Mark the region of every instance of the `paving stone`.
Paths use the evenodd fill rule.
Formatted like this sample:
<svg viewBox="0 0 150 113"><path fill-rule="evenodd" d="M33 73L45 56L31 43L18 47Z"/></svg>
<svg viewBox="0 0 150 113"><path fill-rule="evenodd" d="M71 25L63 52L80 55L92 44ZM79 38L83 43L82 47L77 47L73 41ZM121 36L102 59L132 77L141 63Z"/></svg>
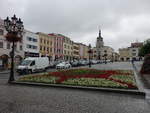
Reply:
<svg viewBox="0 0 150 113"><path fill-rule="evenodd" d="M47 87L29 86L11 85L7 84L7 78L5 79L0 79L0 113L149 113L150 111L150 103L145 99L140 96L136 95L125 94L121 94L109 92L93 91L72 89L62 88ZM132 67L130 63L115 63L111 65L113 66L108 65L109 69L111 68L114 69L114 67L118 67L121 69L129 69L129 65L131 70L133 68ZM107 69L107 66L99 65L95 65L95 68L103 68Z"/></svg>

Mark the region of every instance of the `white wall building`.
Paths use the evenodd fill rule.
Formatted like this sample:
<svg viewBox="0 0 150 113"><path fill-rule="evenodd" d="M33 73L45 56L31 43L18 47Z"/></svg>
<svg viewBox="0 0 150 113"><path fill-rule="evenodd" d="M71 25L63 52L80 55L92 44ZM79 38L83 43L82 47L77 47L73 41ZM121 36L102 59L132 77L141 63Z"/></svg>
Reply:
<svg viewBox="0 0 150 113"><path fill-rule="evenodd" d="M27 30L24 30L23 39L23 49L25 57L31 56L32 57L39 56L39 36L37 34Z"/></svg>

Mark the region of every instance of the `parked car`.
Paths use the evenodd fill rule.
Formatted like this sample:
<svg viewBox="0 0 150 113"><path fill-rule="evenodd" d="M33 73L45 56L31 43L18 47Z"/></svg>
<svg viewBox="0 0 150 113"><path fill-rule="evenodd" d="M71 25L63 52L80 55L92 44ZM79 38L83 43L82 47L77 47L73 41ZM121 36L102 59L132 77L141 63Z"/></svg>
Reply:
<svg viewBox="0 0 150 113"><path fill-rule="evenodd" d="M95 60L91 60L91 64L97 64L97 61Z"/></svg>
<svg viewBox="0 0 150 113"><path fill-rule="evenodd" d="M17 68L17 72L20 74L26 74L39 71L44 70L49 67L49 61L48 57L29 57L25 59L21 62L21 63Z"/></svg>
<svg viewBox="0 0 150 113"><path fill-rule="evenodd" d="M64 69L71 68L71 64L68 62L64 62L60 63L56 65L56 69Z"/></svg>
<svg viewBox="0 0 150 113"><path fill-rule="evenodd" d="M56 60L58 61L51 61L49 65L51 65L48 67L55 68L56 68L56 65L62 62L65 62L61 60Z"/></svg>
<svg viewBox="0 0 150 113"><path fill-rule="evenodd" d="M84 60L79 60L79 66L83 66L87 65L87 62Z"/></svg>
<svg viewBox="0 0 150 113"><path fill-rule="evenodd" d="M87 60L85 60L85 65L88 65L89 63L89 61Z"/></svg>
<svg viewBox="0 0 150 113"><path fill-rule="evenodd" d="M107 63L111 62L111 60L106 60Z"/></svg>
<svg viewBox="0 0 150 113"><path fill-rule="evenodd" d="M70 62L72 67L77 67L78 65L78 61L76 60L74 61L72 61Z"/></svg>

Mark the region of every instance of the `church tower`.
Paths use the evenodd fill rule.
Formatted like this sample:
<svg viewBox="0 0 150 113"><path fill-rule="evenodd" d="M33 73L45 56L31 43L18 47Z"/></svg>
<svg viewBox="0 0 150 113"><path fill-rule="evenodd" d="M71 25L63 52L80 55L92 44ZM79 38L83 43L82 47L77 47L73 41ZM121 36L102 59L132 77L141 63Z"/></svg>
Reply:
<svg viewBox="0 0 150 113"><path fill-rule="evenodd" d="M97 38L96 44L96 48L100 48L104 46L103 37L101 35L101 30L99 30L99 36Z"/></svg>

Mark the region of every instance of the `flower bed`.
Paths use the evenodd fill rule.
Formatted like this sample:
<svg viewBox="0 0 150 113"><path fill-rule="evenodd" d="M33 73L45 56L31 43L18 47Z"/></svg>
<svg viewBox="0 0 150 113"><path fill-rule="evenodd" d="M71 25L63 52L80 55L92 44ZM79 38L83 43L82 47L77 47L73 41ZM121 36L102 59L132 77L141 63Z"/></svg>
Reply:
<svg viewBox="0 0 150 113"><path fill-rule="evenodd" d="M118 88L136 89L137 89L137 87L135 81L133 72L130 70L102 70L90 69L83 68L79 69L74 69L64 70L53 72L51 72L39 75L31 75L19 78L18 82L19 81L26 82L35 82L51 84L58 84L75 85L84 86L101 87Z"/></svg>

